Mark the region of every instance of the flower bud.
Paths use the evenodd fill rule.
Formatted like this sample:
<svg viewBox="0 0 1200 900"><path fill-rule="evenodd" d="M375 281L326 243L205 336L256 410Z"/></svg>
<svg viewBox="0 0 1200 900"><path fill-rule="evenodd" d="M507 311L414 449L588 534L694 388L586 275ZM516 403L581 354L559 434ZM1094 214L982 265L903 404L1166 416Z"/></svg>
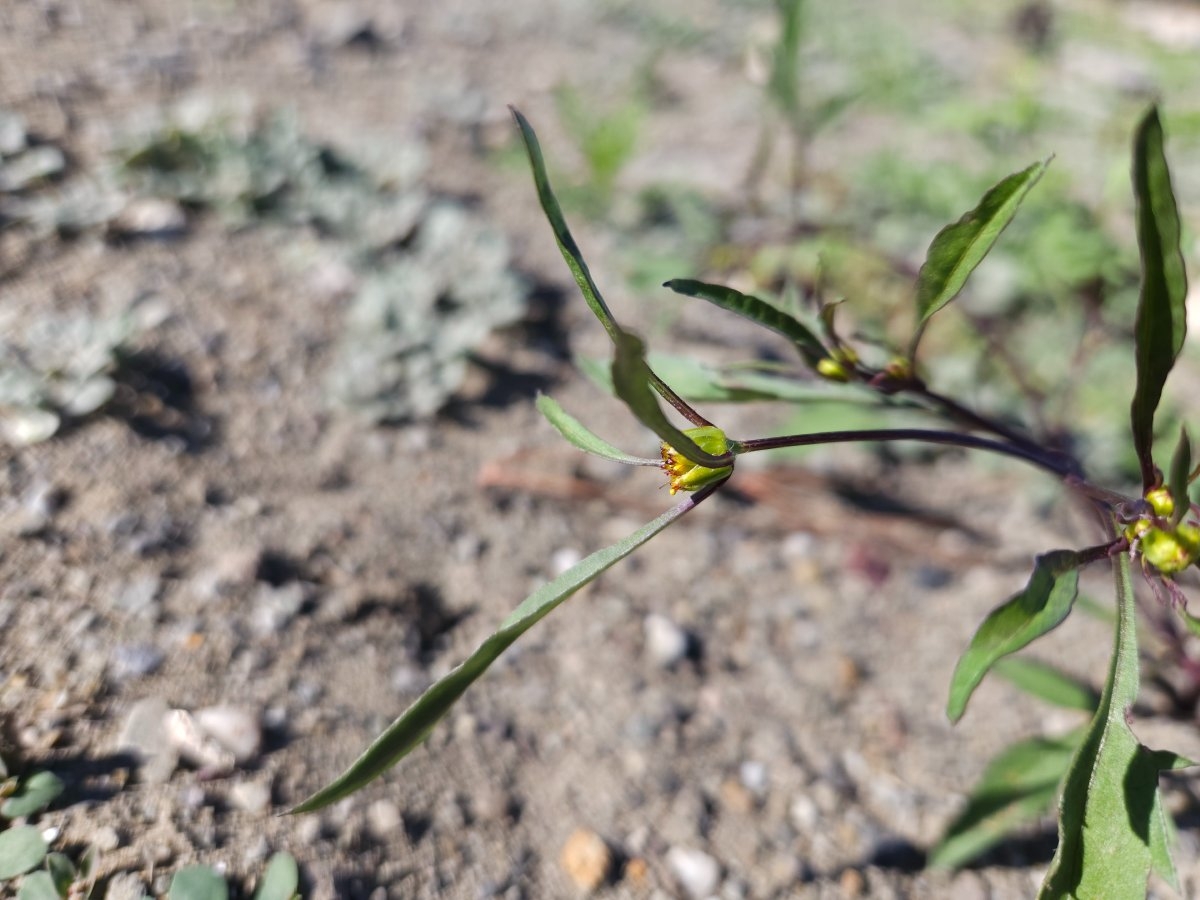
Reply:
<svg viewBox="0 0 1200 900"><path fill-rule="evenodd" d="M1157 516L1168 517L1172 515L1175 507L1173 499L1169 491L1165 488L1160 487L1149 491L1144 497L1149 504Z"/></svg>
<svg viewBox="0 0 1200 900"><path fill-rule="evenodd" d="M709 468L695 463L685 457L664 441L661 446L662 467L668 476L671 495L681 491L694 491L714 482L725 479L732 471L732 465L715 468ZM721 455L729 451L728 441L723 431L715 426L703 426L683 431L703 450L711 455Z"/></svg>
<svg viewBox="0 0 1200 900"><path fill-rule="evenodd" d="M1167 575L1175 574L1184 570L1194 563L1200 555L1200 528L1186 524L1181 524L1172 530L1168 531L1155 527L1148 529L1141 537L1139 547L1143 559L1161 573Z"/></svg>

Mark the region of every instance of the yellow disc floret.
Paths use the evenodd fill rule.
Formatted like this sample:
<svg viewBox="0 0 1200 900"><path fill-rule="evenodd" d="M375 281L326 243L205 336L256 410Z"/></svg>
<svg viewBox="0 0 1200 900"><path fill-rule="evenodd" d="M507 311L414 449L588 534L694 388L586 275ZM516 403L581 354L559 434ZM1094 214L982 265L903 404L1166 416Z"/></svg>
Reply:
<svg viewBox="0 0 1200 900"><path fill-rule="evenodd" d="M710 468L694 463L665 442L661 445L662 467L668 476L671 495L681 491L693 491L725 478L732 472L732 465L715 468ZM683 431L705 452L714 455L724 455L729 449L728 441L723 431L715 426L704 426Z"/></svg>

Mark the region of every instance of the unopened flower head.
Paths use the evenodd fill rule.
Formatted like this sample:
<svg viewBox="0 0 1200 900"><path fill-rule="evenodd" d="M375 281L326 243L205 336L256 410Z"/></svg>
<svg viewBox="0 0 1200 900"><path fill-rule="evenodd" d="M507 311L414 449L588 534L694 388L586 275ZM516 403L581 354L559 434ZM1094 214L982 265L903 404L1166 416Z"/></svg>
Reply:
<svg viewBox="0 0 1200 900"><path fill-rule="evenodd" d="M661 445L662 467L668 476L671 495L681 491L694 491L727 477L732 470L732 465L715 468L710 468L694 463L665 442ZM723 431L715 426L701 426L683 432L703 450L711 455L722 455L729 451L728 441Z"/></svg>

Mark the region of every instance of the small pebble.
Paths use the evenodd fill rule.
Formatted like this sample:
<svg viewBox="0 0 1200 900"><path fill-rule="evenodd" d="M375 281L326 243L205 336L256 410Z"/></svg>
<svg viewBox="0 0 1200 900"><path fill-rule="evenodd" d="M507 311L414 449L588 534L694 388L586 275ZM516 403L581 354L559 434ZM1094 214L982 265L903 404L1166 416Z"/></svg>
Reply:
<svg viewBox="0 0 1200 900"><path fill-rule="evenodd" d="M375 801L368 806L365 815L365 820L367 832L376 839L382 842L388 840L403 827L403 819L399 806L391 800L381 799Z"/></svg>
<svg viewBox="0 0 1200 900"><path fill-rule="evenodd" d="M117 849L120 845L120 837L117 831L111 826L105 826L98 827L93 834L91 843L99 852L110 852Z"/></svg>
<svg viewBox="0 0 1200 900"><path fill-rule="evenodd" d="M271 789L269 784L261 781L241 781L233 785L229 791L229 802L234 808L253 814L261 813L267 809L270 804L271 796Z"/></svg>
<svg viewBox="0 0 1200 900"><path fill-rule="evenodd" d="M731 812L740 815L747 815L755 809L755 796L740 782L733 779L726 779L721 783L719 791L722 806Z"/></svg>
<svg viewBox="0 0 1200 900"><path fill-rule="evenodd" d="M146 574L115 585L112 590L111 601L114 608L138 617L153 617L157 610L157 603L162 587L162 580L157 574Z"/></svg>
<svg viewBox="0 0 1200 900"><path fill-rule="evenodd" d="M146 889L145 885L136 874L129 872L122 872L114 875L108 879L104 895L107 900L142 900L146 895Z"/></svg>
<svg viewBox="0 0 1200 900"><path fill-rule="evenodd" d="M572 833L564 844L560 854L560 863L573 882L581 889L589 892L597 889L608 879L613 863L612 851L600 835L588 828L578 828Z"/></svg>
<svg viewBox="0 0 1200 900"><path fill-rule="evenodd" d="M297 616L308 597L308 590L305 585L297 581L293 581L281 586L261 585L254 600L250 624L255 635L261 638L268 638L281 633Z"/></svg>
<svg viewBox="0 0 1200 900"><path fill-rule="evenodd" d="M215 741L232 754L236 762L244 764L254 759L260 751L262 743L261 716L256 712L244 707L221 705L198 710L194 717L197 727L208 737Z"/></svg>
<svg viewBox="0 0 1200 900"><path fill-rule="evenodd" d="M654 663L663 668L669 668L684 658L688 652L689 640L687 632L664 615L652 613L645 617L643 624L645 643L645 650L648 656Z"/></svg>
<svg viewBox="0 0 1200 900"><path fill-rule="evenodd" d="M145 197L131 200L121 212L111 221L111 228L117 234L137 238L153 238L164 239L182 235L187 230L187 216L183 209L173 201L161 198Z"/></svg>
<svg viewBox="0 0 1200 900"><path fill-rule="evenodd" d="M142 643L122 643L113 648L113 652L108 661L108 675L118 684L132 678L142 678L156 672L166 657L153 643Z"/></svg>
<svg viewBox="0 0 1200 900"><path fill-rule="evenodd" d="M739 779L745 787L757 796L765 795L768 785L767 768L763 763L752 760L745 760L739 767Z"/></svg>
<svg viewBox="0 0 1200 900"><path fill-rule="evenodd" d="M861 872L855 869L845 869L839 879L839 885L843 896L848 900L854 900L862 895L865 885L865 880Z"/></svg>
<svg viewBox="0 0 1200 900"><path fill-rule="evenodd" d="M716 859L700 850L676 846L668 850L666 856L666 864L687 896L699 900L709 897L717 888L720 878L720 866Z"/></svg>
<svg viewBox="0 0 1200 900"><path fill-rule="evenodd" d="M165 783L178 765L178 751L171 743L165 727L165 719L170 706L160 697L149 697L135 703L129 711L117 742L118 752L132 753L139 761L139 773L143 781L152 784Z"/></svg>

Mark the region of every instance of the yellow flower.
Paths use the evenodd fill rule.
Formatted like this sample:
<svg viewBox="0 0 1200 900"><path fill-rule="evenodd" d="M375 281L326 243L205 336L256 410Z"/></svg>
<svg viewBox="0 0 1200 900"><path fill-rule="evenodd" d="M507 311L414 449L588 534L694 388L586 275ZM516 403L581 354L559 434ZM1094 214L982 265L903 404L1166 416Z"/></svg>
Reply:
<svg viewBox="0 0 1200 900"><path fill-rule="evenodd" d="M664 441L661 446L662 467L668 476L671 495L681 491L693 491L725 478L732 472L732 465L715 468L709 468L695 463L685 457ZM701 426L683 432L703 450L711 455L721 455L729 451L728 441L723 431L715 426Z"/></svg>

